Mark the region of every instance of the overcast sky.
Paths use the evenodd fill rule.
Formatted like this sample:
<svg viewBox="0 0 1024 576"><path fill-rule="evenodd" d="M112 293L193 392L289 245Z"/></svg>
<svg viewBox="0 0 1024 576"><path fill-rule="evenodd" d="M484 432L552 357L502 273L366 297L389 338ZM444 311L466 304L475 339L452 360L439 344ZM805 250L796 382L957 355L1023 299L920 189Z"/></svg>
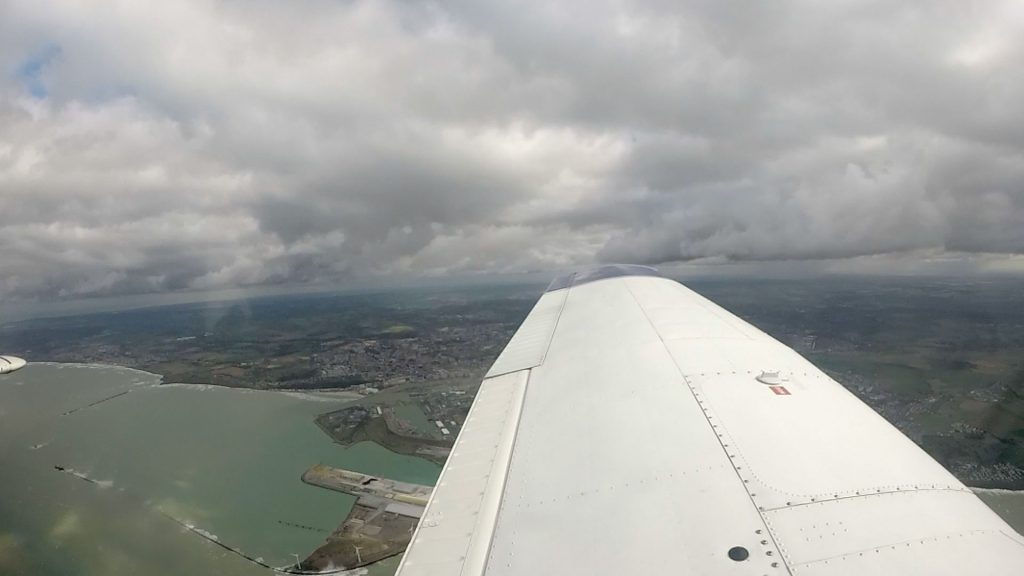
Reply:
<svg viewBox="0 0 1024 576"><path fill-rule="evenodd" d="M810 261L827 269L908 272L936 263L960 272L1024 270L1024 1L876 1L564 1L267 0L146 2L93 0L1 0L0 5L0 300L41 299L377 277L535 271L607 261L649 263Z"/></svg>

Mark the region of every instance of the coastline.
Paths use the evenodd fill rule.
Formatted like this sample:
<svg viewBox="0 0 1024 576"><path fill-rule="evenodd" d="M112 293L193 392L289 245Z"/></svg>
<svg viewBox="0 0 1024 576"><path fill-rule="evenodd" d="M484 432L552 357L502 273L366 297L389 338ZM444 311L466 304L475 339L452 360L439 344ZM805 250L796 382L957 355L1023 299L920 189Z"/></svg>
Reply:
<svg viewBox="0 0 1024 576"><path fill-rule="evenodd" d="M154 377L159 380L158 384L162 384L164 376L159 374L136 368L115 364L104 364L93 362L64 362L42 361L31 361L28 365L38 365L51 366L59 368L66 367L73 367L77 368L115 370L138 373L148 377Z"/></svg>
<svg viewBox="0 0 1024 576"><path fill-rule="evenodd" d="M50 366L58 368L70 367L75 368L113 370L136 373L148 378L156 379L155 383L146 383L154 387L165 388L186 388L200 390L210 390L214 389L233 390L247 392L261 392L281 394L300 399L326 402L356 400L365 396L344 388L304 389L283 388L279 389L267 389L231 386L213 383L173 382L166 381L164 375L138 368L130 367L118 364L105 364L94 362L69 362L37 361L29 363L33 365Z"/></svg>

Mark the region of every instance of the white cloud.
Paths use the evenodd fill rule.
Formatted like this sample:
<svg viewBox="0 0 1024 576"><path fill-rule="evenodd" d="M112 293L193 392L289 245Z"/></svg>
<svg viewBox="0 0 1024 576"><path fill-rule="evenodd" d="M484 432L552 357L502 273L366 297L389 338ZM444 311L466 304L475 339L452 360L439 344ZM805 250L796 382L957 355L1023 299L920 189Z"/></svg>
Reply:
<svg viewBox="0 0 1024 576"><path fill-rule="evenodd" d="M588 2L584 3L336 1L190 0L159 4L95 0L9 1L0 8L0 240L4 255L0 298L50 297L341 279L350 275L532 270L607 261L827 259L829 268L885 254L881 261L929 260L948 253L980 270L1016 270L1024 247L1024 51L1024 12L1011 0L975 4L952 1L900 6L855 0L839 3Z"/></svg>

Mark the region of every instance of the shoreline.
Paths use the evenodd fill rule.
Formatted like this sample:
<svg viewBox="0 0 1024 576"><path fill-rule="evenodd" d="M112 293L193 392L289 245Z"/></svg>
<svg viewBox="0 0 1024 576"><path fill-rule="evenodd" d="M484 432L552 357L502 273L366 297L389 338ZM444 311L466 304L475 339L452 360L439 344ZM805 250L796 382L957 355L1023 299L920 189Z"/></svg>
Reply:
<svg viewBox="0 0 1024 576"><path fill-rule="evenodd" d="M93 362L66 362L40 361L29 365L42 365L60 368L67 367L94 369L110 369L135 373L156 380L150 383L139 382L135 386L148 386L154 388L188 388L202 391L214 389L223 389L250 392L265 392L281 394L305 401L334 402L353 402L372 395L363 395L345 388L305 389L266 389L232 386L211 383L165 382L165 375L117 364L105 364ZM979 482L980 486L957 479L975 493L1004 494L1024 494L1024 481L1016 480L1008 482L992 481ZM341 447L348 447L358 442L341 442L327 429L321 423L318 416L313 420L319 429ZM395 454L424 458L422 455L404 453L372 438L364 438L359 441L370 441Z"/></svg>
<svg viewBox="0 0 1024 576"><path fill-rule="evenodd" d="M52 366L60 368L63 367L72 367L94 369L113 369L139 373L143 375L158 378L162 385L163 375L136 368L115 364L104 364L92 362L64 362L42 361L29 361L29 365L37 365Z"/></svg>
<svg viewBox="0 0 1024 576"><path fill-rule="evenodd" d="M93 369L108 369L131 372L157 379L151 386L156 388L169 387L175 387L199 389L216 389L233 390L249 392L258 392L279 393L297 397L301 396L314 397L319 394L329 395L334 394L347 394L351 397L338 397L339 401L359 399L366 396L344 388L305 389L291 388L268 389L233 386L211 383L177 382L165 381L166 376L139 368L130 367L118 364L105 364L94 362L71 362L35 361L28 364L33 365L51 366L59 368L66 367ZM331 398L322 398L324 402Z"/></svg>

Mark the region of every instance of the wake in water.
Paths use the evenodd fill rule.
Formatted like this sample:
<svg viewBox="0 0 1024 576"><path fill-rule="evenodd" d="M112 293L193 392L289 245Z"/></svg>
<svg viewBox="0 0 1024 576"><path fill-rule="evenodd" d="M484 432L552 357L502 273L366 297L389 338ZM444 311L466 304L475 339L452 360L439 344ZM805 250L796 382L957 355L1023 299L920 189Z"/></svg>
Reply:
<svg viewBox="0 0 1024 576"><path fill-rule="evenodd" d="M996 494L1019 495L1024 495L1024 490L1016 490L996 488L971 488L972 491L977 494Z"/></svg>

